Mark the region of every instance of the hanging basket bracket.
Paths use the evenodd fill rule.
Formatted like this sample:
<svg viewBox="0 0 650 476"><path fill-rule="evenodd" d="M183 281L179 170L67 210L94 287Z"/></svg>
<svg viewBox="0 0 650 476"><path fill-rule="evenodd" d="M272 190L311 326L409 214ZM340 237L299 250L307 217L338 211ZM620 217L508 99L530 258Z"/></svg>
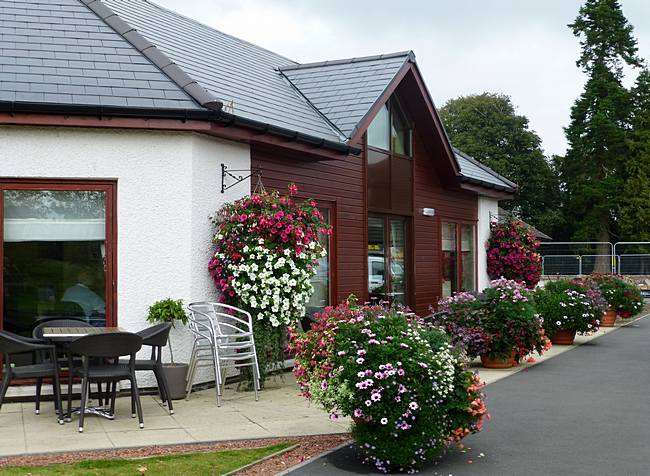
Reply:
<svg viewBox="0 0 650 476"><path fill-rule="evenodd" d="M221 163L221 193L225 193L225 191L235 186L245 180L254 176L256 176L259 184L261 183L261 176L262 170L261 168L241 169L228 169L227 165ZM227 185L226 183L231 180L235 181Z"/></svg>

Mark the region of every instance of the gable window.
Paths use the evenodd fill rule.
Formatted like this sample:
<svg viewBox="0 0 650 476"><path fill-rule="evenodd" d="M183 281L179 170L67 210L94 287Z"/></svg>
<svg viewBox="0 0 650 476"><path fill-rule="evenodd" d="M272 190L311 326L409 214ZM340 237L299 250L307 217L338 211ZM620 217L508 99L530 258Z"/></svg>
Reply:
<svg viewBox="0 0 650 476"><path fill-rule="evenodd" d="M404 156L411 156L411 129L402 109L399 104L398 100L393 96L387 103L383 105L368 128L368 146L387 151Z"/></svg>

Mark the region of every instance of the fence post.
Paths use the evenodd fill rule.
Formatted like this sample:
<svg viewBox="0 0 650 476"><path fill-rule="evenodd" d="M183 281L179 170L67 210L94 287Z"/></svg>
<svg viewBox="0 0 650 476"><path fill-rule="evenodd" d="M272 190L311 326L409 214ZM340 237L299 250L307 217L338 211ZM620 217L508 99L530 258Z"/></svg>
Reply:
<svg viewBox="0 0 650 476"><path fill-rule="evenodd" d="M581 276L582 276L582 256L580 255L579 254L577 258L578 260L578 275Z"/></svg>

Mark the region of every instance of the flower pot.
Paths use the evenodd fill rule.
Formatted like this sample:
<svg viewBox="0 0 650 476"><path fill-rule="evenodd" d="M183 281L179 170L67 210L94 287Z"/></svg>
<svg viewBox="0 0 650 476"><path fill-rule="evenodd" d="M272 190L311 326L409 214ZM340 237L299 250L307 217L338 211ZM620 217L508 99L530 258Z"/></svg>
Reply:
<svg viewBox="0 0 650 476"><path fill-rule="evenodd" d="M613 327L616 320L616 312L615 310L610 308L603 316L600 323L600 327Z"/></svg>
<svg viewBox="0 0 650 476"><path fill-rule="evenodd" d="M504 369L508 368L515 367L517 364L515 360L515 354L513 351L512 354L507 358L491 356L490 354L484 354L480 355L482 364L484 368L499 369Z"/></svg>
<svg viewBox="0 0 650 476"><path fill-rule="evenodd" d="M186 389L188 368L188 364L180 363L173 364L163 364L163 371L169 390L170 395L168 396L173 400L177 400L185 398L186 394Z"/></svg>
<svg viewBox="0 0 650 476"><path fill-rule="evenodd" d="M555 345L572 345L575 339L576 331L574 330L557 330L554 334L550 336L551 342Z"/></svg>

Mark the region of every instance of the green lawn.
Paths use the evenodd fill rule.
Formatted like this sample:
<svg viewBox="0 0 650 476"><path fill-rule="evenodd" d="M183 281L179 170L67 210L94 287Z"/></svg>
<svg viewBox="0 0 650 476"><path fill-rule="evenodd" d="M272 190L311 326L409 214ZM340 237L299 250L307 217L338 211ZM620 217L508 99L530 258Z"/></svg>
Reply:
<svg viewBox="0 0 650 476"><path fill-rule="evenodd" d="M163 476L196 475L216 476L224 474L291 446L290 442L260 448L186 454L135 459L115 459L88 461L72 464L57 464L35 467L10 467L0 468L0 476L35 475L57 475L74 476L113 475L126 476L130 475Z"/></svg>

